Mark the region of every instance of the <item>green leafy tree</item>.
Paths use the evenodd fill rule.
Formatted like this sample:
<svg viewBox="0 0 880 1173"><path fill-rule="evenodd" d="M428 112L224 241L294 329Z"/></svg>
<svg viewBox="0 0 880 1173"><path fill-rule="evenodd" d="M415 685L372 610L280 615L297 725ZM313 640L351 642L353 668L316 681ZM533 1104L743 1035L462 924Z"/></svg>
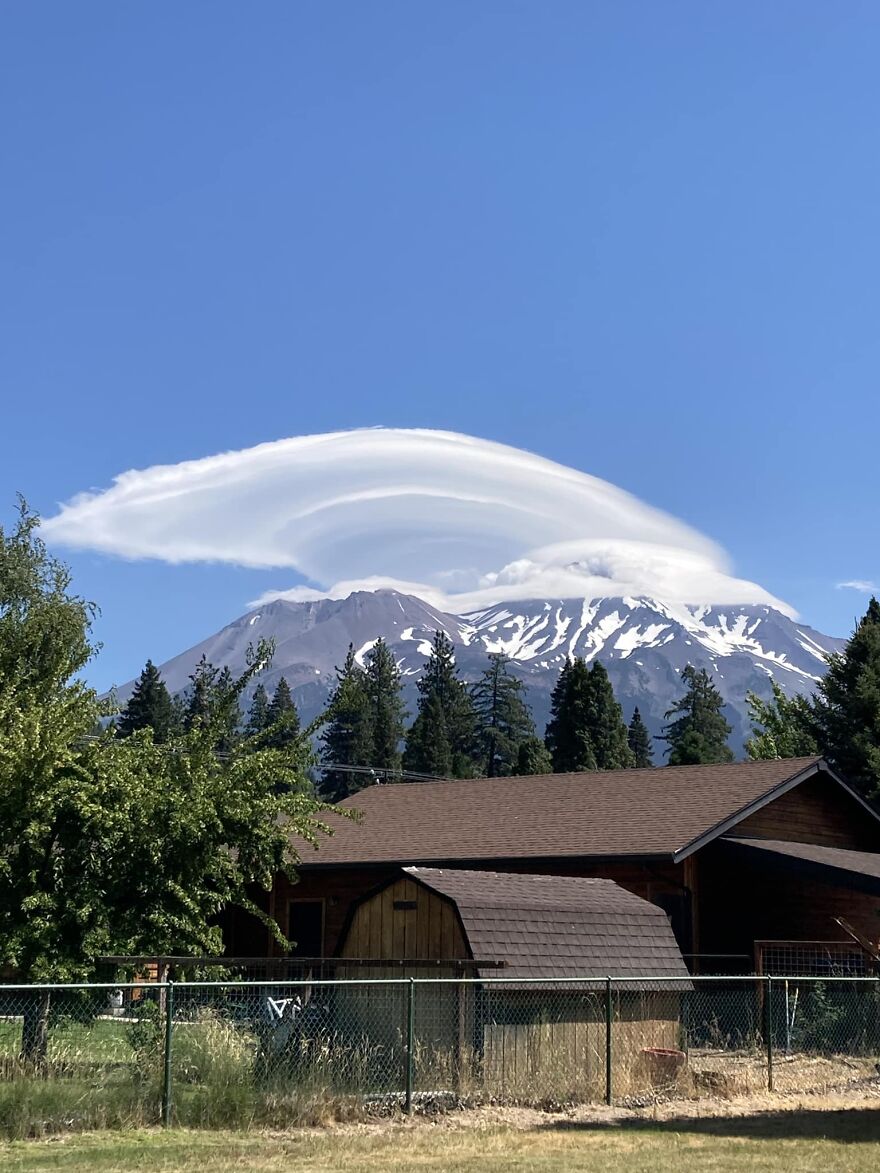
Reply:
<svg viewBox="0 0 880 1173"><path fill-rule="evenodd" d="M300 718L286 678L282 676L277 684L267 711L266 730L263 742L267 747L281 749L296 743L301 735Z"/></svg>
<svg viewBox="0 0 880 1173"><path fill-rule="evenodd" d="M408 770L448 777L471 777L474 771L475 733L475 717L470 694L458 675L454 657L454 645L442 631L436 631L431 652L417 686L419 696L416 718L407 733L403 764Z"/></svg>
<svg viewBox="0 0 880 1173"><path fill-rule="evenodd" d="M518 748L516 765L512 773L520 776L531 775L544 775L552 772L552 761L544 743L538 736L532 736L522 741Z"/></svg>
<svg viewBox="0 0 880 1173"><path fill-rule="evenodd" d="M652 740L641 716L639 708L635 707L627 734L629 747L635 767L640 768L653 767L653 757Z"/></svg>
<svg viewBox="0 0 880 1173"><path fill-rule="evenodd" d="M586 693L586 730L597 768L603 770L625 768L633 764L633 757L629 748L627 730L620 706L615 697L607 671L602 663L596 660L589 669Z"/></svg>
<svg viewBox="0 0 880 1173"><path fill-rule="evenodd" d="M372 744L371 765L381 770L399 771L401 764L401 745L404 735L404 722L406 714L401 693L401 678L396 662L385 641L379 638L365 657L365 686L369 703Z"/></svg>
<svg viewBox="0 0 880 1173"><path fill-rule="evenodd" d="M269 698L265 687L262 683L258 683L253 693L245 726L245 734L249 737L255 737L264 732L268 723Z"/></svg>
<svg viewBox="0 0 880 1173"><path fill-rule="evenodd" d="M373 744L371 710L364 671L355 658L354 648L350 644L344 664L336 669L337 682L324 715L323 729L320 736L322 767L321 793L329 800L337 802L373 781L369 775L350 773L334 766L370 767L372 763Z"/></svg>
<svg viewBox="0 0 880 1173"><path fill-rule="evenodd" d="M516 768L520 743L535 736L535 728L530 712L523 699L523 684L510 673L508 657L502 653L494 653L489 655L489 665L472 688L471 693L477 724L477 737L484 771L487 777L511 775Z"/></svg>
<svg viewBox="0 0 880 1173"><path fill-rule="evenodd" d="M746 698L751 719L753 736L745 742L748 757L754 760L779 759L814 755L819 752L813 729L813 708L809 699L799 693L789 698L777 683L772 681L772 700L765 701L752 692L747 693Z"/></svg>
<svg viewBox="0 0 880 1173"><path fill-rule="evenodd" d="M121 712L116 725L116 731L121 736L128 736L143 728L152 728L154 741L160 743L168 739L174 730L175 713L170 694L153 662L149 659L136 682L131 697Z"/></svg>
<svg viewBox="0 0 880 1173"><path fill-rule="evenodd" d="M819 745L823 753L845 778L868 795L875 796L880 792L880 602L873 598L842 653L830 655L827 672L818 685L814 713L814 725Z"/></svg>
<svg viewBox="0 0 880 1173"><path fill-rule="evenodd" d="M724 700L705 669L699 670L688 664L681 673L682 682L686 685L686 692L665 715L667 719L662 739L666 741L669 765L705 764L729 762L735 758L727 742L732 728L722 714Z"/></svg>
<svg viewBox="0 0 880 1173"><path fill-rule="evenodd" d="M91 978L99 954L151 954L219 953L223 948L217 918L221 908L238 905L260 916L278 939L283 940L279 926L254 906L253 886L270 887L275 871L293 873L297 841L315 842L322 807L310 796L304 754L215 752L223 714L210 704L193 724L159 745L148 726L122 738L91 734L102 711L96 695L80 678L95 649L89 637L95 607L73 593L67 568L48 554L38 536L38 520L22 506L17 525L8 533L0 528L0 855L0 965L25 981L70 981ZM50 1003L45 991L25 1008L21 1050L28 1063L42 1063L47 1051ZM240 693L255 669L251 667L232 687ZM279 776L289 787L282 795L274 790ZM271 651L263 645L258 653L263 661Z"/></svg>

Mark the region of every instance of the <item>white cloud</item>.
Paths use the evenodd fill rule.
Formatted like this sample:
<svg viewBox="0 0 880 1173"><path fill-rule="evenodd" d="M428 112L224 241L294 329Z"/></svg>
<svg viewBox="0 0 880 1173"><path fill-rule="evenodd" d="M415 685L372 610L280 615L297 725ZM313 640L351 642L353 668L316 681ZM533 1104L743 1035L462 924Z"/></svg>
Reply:
<svg viewBox="0 0 880 1173"><path fill-rule="evenodd" d="M836 589L851 589L858 592L868 594L877 590L877 586L873 581L856 579L856 580L843 581L836 584Z"/></svg>
<svg viewBox="0 0 880 1173"><path fill-rule="evenodd" d="M288 439L180 464L125 472L105 491L80 494L44 523L45 536L52 542L134 558L156 558L168 562L217 561L252 567L293 569L313 585L269 592L261 599L342 596L359 587L395 586L453 610L475 609L503 598L650 594L671 603L762 603L792 610L755 584L731 577L724 551L702 534L607 482L518 449L459 434L427 430L369 429Z"/></svg>

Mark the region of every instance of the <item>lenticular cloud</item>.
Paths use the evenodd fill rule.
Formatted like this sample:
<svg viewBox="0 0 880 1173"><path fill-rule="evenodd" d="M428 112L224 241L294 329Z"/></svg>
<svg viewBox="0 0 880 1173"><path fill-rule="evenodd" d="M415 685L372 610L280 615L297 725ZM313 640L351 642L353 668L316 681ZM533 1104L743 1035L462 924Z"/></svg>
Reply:
<svg viewBox="0 0 880 1173"><path fill-rule="evenodd" d="M292 569L308 584L271 592L262 598L340 597L359 587L392 586L415 593L449 610L472 610L502 599L647 594L671 603L764 603L790 610L757 585L731 577L724 553L705 536L605 481L515 448L453 433L400 429L370 429L292 438L203 459L122 473L106 491L79 495L43 524L46 537L56 543L133 558L155 558L170 562L219 561L243 566Z"/></svg>

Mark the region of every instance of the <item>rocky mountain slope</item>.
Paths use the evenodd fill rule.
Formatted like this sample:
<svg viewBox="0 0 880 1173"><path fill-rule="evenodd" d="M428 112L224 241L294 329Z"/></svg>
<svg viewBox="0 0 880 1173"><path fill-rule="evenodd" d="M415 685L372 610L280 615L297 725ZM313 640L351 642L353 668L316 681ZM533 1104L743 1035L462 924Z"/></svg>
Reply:
<svg viewBox="0 0 880 1173"><path fill-rule="evenodd" d="M270 690L282 674L290 683L305 722L321 711L350 643L361 660L377 638L385 638L400 664L410 709L415 711L415 685L436 630L443 630L456 645L458 663L466 680L474 680L485 665L488 652L503 651L513 659L516 672L524 681L538 728L543 731L549 708L549 694L565 656L599 657L605 664L627 719L637 703L652 733L659 733L665 712L681 691L679 672L688 662L711 672L728 703L727 716L735 730L730 742L738 752L749 731L744 696L749 689L768 696L774 679L789 693L811 691L824 670L824 655L843 646L843 641L825 636L767 606L671 606L646 597L520 601L461 616L441 612L416 597L389 590L354 593L345 599L293 603L278 600L240 617L219 632L160 666L168 687L176 693L187 688L189 674L203 653L215 665L228 665L234 672L244 668L247 648L261 638L274 639L276 650L273 665L261 678ZM118 691L123 703L131 691L131 682Z"/></svg>

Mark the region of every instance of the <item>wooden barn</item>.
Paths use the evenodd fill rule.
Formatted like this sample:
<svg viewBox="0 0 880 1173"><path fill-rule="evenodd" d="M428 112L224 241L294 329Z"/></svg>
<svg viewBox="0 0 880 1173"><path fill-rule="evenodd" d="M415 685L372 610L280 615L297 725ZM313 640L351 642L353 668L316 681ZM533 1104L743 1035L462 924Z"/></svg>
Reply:
<svg viewBox="0 0 880 1173"><path fill-rule="evenodd" d="M605 1085L606 979L607 975L647 977L651 988L635 990L618 981L612 985L615 1040L613 1057L615 1086L624 1089L630 1072L647 1053L679 1047L681 997L689 987L688 973L664 911L608 880L470 870L410 867L353 903L338 943L339 978L468 977L470 981L415 986L414 1027L419 1075L434 1086L503 1088L506 1095L529 1095L535 1087L552 1088L560 1095L596 1097ZM350 1037L367 1039L387 1056L400 1044L400 1011L392 1009L387 993L399 1000L401 991L354 983L336 990L335 1019Z"/></svg>
<svg viewBox="0 0 880 1173"><path fill-rule="evenodd" d="M399 879L401 866L606 878L661 908L669 917L680 948L692 972L864 972L865 954L852 935L880 941L880 816L819 758L526 777L372 785L344 802L362 813L360 821L332 820L334 833L313 852L305 848L297 884L279 877L265 905L296 943L293 955L309 973L325 959L339 958L343 940L349 942L354 905L360 907L365 894ZM252 957L270 957L276 950L261 922L241 914L229 921L226 952Z"/></svg>

